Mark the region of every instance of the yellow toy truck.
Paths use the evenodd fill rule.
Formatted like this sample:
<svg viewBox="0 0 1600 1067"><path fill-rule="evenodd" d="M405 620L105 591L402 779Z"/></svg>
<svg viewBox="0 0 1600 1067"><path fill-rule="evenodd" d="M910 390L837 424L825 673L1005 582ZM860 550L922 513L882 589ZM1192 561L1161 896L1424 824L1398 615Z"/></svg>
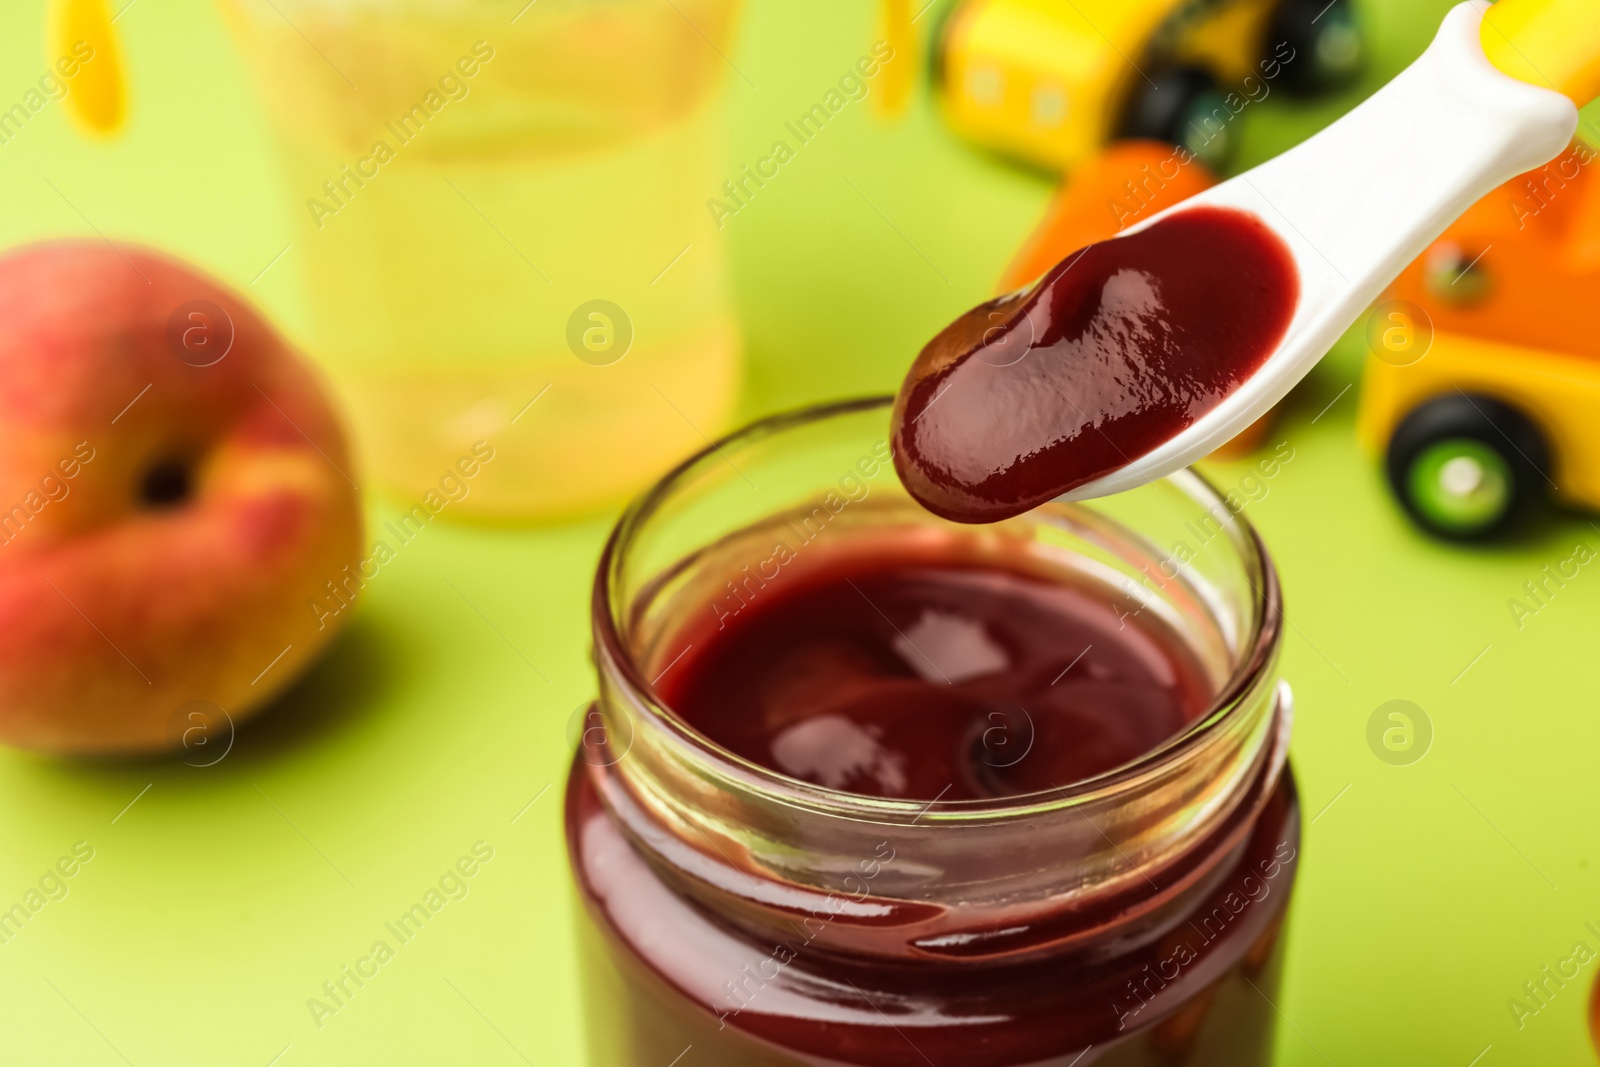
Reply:
<svg viewBox="0 0 1600 1067"><path fill-rule="evenodd" d="M1227 163L1237 136L1233 118L1278 88L1299 95L1315 93L1341 86L1358 71L1365 48L1348 0L957 0L946 7L934 40L933 79L947 120L955 130L979 144L1052 170L1069 171L1112 140L1131 137L1166 141L1218 171Z"/></svg>

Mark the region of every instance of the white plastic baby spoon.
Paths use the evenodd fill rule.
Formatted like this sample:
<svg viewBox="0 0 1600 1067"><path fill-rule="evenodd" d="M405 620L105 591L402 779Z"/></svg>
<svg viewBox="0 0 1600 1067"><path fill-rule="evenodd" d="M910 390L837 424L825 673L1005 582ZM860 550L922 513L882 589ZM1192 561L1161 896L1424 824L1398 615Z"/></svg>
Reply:
<svg viewBox="0 0 1600 1067"><path fill-rule="evenodd" d="M1176 436L1126 465L1062 495L1063 501L1099 497L1142 485L1206 456L1261 417L1300 381L1391 281L1460 214L1499 184L1554 158L1568 146L1578 126L1578 104L1595 96L1600 50L1595 0L1501 0L1500 4L1463 3L1450 11L1430 47L1420 58L1348 115L1289 151L1129 229L1130 234L1169 215L1202 205L1239 209L1256 216L1287 243L1300 273L1300 300L1280 345L1246 382Z"/></svg>

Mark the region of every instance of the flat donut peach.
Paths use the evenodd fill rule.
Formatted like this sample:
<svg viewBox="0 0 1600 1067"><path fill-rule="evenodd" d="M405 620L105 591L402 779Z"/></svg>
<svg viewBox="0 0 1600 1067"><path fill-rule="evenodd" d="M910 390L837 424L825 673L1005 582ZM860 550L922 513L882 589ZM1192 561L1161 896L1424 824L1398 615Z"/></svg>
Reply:
<svg viewBox="0 0 1600 1067"><path fill-rule="evenodd" d="M361 512L339 419L314 373L243 298L186 266L153 252L99 241L60 241L29 246L0 257L0 743L50 752L83 754L155 751L181 742L180 709L194 700L213 703L239 724L312 662L349 612L332 615L312 607L359 557Z"/></svg>

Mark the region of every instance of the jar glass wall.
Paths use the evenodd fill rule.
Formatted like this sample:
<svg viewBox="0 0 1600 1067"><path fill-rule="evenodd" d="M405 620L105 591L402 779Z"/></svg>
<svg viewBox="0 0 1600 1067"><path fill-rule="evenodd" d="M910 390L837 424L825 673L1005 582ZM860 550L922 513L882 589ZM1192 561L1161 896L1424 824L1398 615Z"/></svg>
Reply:
<svg viewBox="0 0 1600 1067"><path fill-rule="evenodd" d="M889 458L887 397L814 409L761 422L684 463L625 513L603 554L592 603L600 697L582 724L567 795L568 846L578 887L592 1064L659 1067L693 1045L696 1062L721 1065L958 1063L975 1067L1267 1063L1285 918L1299 848L1299 810L1286 760L1291 702L1276 673L1282 622L1277 578L1258 538L1217 492L1191 471L1103 501L1053 504L994 526L959 526L926 513L902 491ZM655 685L689 650L684 643L846 548L865 546L904 558L959 558L1093 587L1123 619L1180 640L1211 681L1214 701L1188 728L1130 763L1055 789L999 799L917 801L860 796L805 783L740 758L688 727L657 699Z"/></svg>

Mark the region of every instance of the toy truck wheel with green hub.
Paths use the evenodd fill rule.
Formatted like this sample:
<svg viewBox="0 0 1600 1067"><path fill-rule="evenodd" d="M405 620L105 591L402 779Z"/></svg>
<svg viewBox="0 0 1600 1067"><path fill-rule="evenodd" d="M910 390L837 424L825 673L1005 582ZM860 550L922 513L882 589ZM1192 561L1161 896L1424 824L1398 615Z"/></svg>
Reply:
<svg viewBox="0 0 1600 1067"><path fill-rule="evenodd" d="M1488 396L1459 393L1431 399L1412 410L1399 424L1387 445L1385 468L1391 488L1410 517L1427 531L1448 539L1471 540L1498 536L1515 525L1546 500L1545 469L1548 465L1548 448L1533 421L1512 406Z"/></svg>
<svg viewBox="0 0 1600 1067"><path fill-rule="evenodd" d="M1346 83L1358 72L1365 48L1347 0L957 0L947 7L934 41L934 79L947 120L961 135L1000 152L1056 170L1069 171L1111 140L1132 137L1163 140L1185 149L1215 169L1227 163L1238 136L1231 123L1244 108L1280 88L1300 95L1328 91Z"/></svg>

